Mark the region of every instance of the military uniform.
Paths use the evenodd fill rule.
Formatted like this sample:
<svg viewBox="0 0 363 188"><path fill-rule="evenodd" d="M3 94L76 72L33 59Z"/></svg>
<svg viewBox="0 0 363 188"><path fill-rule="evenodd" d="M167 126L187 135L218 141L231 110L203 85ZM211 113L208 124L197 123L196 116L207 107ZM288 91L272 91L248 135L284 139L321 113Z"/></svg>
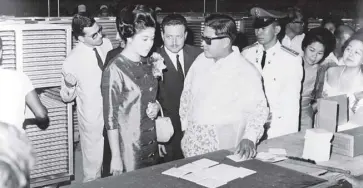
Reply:
<svg viewBox="0 0 363 188"><path fill-rule="evenodd" d="M300 97L301 83L303 75L302 59L298 54L298 53L286 47L282 46L278 40L274 46L266 50L265 61L264 67L261 66L261 62L263 57L264 49L263 45L257 42L253 45L249 46L242 50L242 55L254 65L261 74L263 78L265 93L270 107L271 119L267 133L268 138L276 137L296 132L298 132L299 122ZM264 27L275 21L270 19L272 13L266 14L263 9L252 9L251 13L255 12L261 15L265 15L270 16L266 19L259 19L260 23L255 21L255 28Z"/></svg>

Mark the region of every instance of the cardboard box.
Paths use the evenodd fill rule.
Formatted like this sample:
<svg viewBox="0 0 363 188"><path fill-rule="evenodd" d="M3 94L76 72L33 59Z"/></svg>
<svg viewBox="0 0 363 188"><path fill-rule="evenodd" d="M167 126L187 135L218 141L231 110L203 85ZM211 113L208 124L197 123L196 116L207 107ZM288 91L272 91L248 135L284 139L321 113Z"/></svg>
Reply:
<svg viewBox="0 0 363 188"><path fill-rule="evenodd" d="M363 154L363 149L362 145L363 141L363 126L362 126L360 127L359 127L343 131L334 133L334 137L332 143L333 146L332 151L334 153L348 156L353 157L358 156Z"/></svg>

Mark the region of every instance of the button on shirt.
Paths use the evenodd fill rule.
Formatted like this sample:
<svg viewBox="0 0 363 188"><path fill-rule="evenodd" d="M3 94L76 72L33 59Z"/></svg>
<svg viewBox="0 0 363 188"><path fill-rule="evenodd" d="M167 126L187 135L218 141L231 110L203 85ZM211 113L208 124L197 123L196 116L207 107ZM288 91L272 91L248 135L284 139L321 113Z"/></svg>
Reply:
<svg viewBox="0 0 363 188"><path fill-rule="evenodd" d="M181 50L177 53L174 53L170 51L165 47L164 47L166 52L170 58L176 70L178 70L177 65L177 60L176 56L179 55L179 60L183 70L184 75L185 75L184 60L184 55L183 50Z"/></svg>
<svg viewBox="0 0 363 188"><path fill-rule="evenodd" d="M299 53L300 56L303 56L303 51L301 46L302 44L302 42L305 36L304 32L303 34L297 35L293 38L292 39L286 35L285 36L282 41L282 45L284 45L284 46L289 48Z"/></svg>
<svg viewBox="0 0 363 188"><path fill-rule="evenodd" d="M0 68L0 86L1 90L0 95L0 122L8 123L9 124L14 125L21 130L23 129L22 127L25 117L25 111L26 103L25 101L26 95L34 89L30 80L24 73L12 70L8 70Z"/></svg>

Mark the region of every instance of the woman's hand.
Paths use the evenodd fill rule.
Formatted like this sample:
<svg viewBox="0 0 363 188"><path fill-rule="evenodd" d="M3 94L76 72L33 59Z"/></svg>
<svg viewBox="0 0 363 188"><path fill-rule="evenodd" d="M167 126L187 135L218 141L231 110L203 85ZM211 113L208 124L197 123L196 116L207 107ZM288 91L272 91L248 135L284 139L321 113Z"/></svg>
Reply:
<svg viewBox="0 0 363 188"><path fill-rule="evenodd" d="M123 165L121 157L117 156L116 157L112 156L110 167L110 173L114 176L116 176L122 174L123 170Z"/></svg>
<svg viewBox="0 0 363 188"><path fill-rule="evenodd" d="M153 120L157 117L158 111L159 113L160 108L158 104L159 103L151 103L151 101L148 105L148 108L146 109L146 113L149 118Z"/></svg>

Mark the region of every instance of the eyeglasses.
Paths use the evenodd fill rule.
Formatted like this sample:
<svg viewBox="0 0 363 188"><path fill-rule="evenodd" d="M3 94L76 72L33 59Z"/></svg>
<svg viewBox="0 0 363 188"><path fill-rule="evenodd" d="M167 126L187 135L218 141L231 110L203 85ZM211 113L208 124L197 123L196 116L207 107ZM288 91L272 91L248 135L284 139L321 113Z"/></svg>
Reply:
<svg viewBox="0 0 363 188"><path fill-rule="evenodd" d="M201 36L202 40L205 41L205 42L207 45L211 45L212 40L223 39L223 38L227 38L229 36L222 36L210 38L210 37Z"/></svg>
<svg viewBox="0 0 363 188"><path fill-rule="evenodd" d="M90 36L88 37L90 37L94 40L99 36L97 35L102 35L102 31L103 29L101 25L99 29L96 33L95 33Z"/></svg>

